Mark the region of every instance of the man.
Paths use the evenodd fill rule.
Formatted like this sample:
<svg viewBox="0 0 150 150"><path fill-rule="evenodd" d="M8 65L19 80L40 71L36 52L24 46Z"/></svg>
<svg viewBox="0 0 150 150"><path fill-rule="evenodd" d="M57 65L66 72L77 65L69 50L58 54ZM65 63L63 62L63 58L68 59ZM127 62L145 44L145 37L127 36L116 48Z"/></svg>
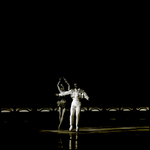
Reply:
<svg viewBox="0 0 150 150"><path fill-rule="evenodd" d="M58 95L60 96L71 95L71 96L73 100L71 104L70 113L70 126L69 131L72 131L73 127L74 119L75 110L76 112L76 131L77 133L79 129L78 128L79 121L81 108L81 103L80 99L86 98L88 101L89 99L88 95L84 92L85 91L80 89L80 87L79 89L76 82L74 85L74 89L68 90L70 91L62 92Z"/></svg>

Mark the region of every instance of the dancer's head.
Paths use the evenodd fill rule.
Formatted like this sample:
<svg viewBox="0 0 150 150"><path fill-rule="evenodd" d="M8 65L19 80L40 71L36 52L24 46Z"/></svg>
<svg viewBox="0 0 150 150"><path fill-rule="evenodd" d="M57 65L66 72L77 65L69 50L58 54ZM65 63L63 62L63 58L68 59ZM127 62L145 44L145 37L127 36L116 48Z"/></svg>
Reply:
<svg viewBox="0 0 150 150"><path fill-rule="evenodd" d="M60 84L60 88L63 92L64 91L64 87L63 84Z"/></svg>
<svg viewBox="0 0 150 150"><path fill-rule="evenodd" d="M78 87L77 83L74 83L74 88L77 89Z"/></svg>

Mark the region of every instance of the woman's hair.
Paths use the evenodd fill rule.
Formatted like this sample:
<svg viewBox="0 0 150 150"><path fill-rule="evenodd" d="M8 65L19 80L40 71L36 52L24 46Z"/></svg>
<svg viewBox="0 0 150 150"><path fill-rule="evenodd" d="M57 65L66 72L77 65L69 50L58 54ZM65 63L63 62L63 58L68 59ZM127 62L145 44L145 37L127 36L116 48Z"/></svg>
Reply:
<svg viewBox="0 0 150 150"><path fill-rule="evenodd" d="M63 84L60 84L61 89L65 89L64 88Z"/></svg>

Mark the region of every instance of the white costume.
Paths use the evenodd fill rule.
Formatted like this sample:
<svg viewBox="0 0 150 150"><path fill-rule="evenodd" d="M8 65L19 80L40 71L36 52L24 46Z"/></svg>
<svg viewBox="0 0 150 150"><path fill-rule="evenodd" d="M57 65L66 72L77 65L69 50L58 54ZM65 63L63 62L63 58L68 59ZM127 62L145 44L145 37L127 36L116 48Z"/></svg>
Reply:
<svg viewBox="0 0 150 150"><path fill-rule="evenodd" d="M86 98L88 101L89 99L88 95L83 91L85 90L77 89L71 89L71 90L64 92L62 92L59 94L60 96L71 95L72 99L73 99L70 110L70 128L69 130L71 131L73 127L74 118L75 110L76 112L76 131L78 131L78 127L79 119L80 115L81 105L80 99Z"/></svg>

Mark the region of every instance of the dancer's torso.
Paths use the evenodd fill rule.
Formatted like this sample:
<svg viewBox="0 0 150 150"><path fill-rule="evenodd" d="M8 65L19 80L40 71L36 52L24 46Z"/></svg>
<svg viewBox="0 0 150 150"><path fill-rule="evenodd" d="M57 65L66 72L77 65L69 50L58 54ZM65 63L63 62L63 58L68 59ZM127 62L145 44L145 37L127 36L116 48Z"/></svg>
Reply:
<svg viewBox="0 0 150 150"><path fill-rule="evenodd" d="M72 103L72 104L79 105L77 104L81 105L80 99L83 98L83 92L82 94L81 90L77 89L79 90L76 89L73 89L72 92L71 96L73 100Z"/></svg>

